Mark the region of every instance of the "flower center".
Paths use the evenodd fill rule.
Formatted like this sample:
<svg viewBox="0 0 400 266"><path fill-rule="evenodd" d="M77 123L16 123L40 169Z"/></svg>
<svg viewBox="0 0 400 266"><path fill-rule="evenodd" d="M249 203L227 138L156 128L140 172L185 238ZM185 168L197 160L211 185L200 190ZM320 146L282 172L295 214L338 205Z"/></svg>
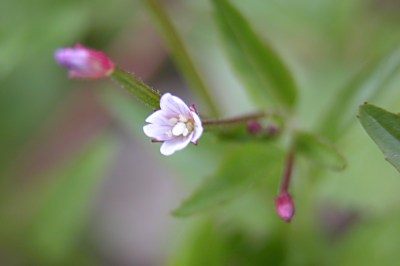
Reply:
<svg viewBox="0 0 400 266"><path fill-rule="evenodd" d="M189 119L183 115L181 114L180 113L179 118L174 117L169 119L170 124L173 126L172 130L166 134L170 134L172 136L182 136L186 137L187 136L192 132L194 128L194 124L193 120Z"/></svg>

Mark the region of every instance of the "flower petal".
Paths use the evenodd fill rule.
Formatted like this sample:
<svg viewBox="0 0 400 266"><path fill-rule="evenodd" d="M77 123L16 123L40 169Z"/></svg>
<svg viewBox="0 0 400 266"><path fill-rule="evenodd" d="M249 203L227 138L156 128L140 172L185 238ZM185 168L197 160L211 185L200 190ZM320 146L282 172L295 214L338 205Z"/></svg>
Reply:
<svg viewBox="0 0 400 266"><path fill-rule="evenodd" d="M167 93L163 94L160 100L160 106L163 111L165 111L168 116L179 116L179 114L184 114L182 115L188 116L190 115L190 111L188 106L179 98L170 94L171 93Z"/></svg>
<svg viewBox="0 0 400 266"><path fill-rule="evenodd" d="M162 126L154 124L148 124L143 127L143 129L144 133L149 137L158 140L163 141L171 139L172 136L168 136L167 132L171 132L171 126Z"/></svg>
<svg viewBox="0 0 400 266"><path fill-rule="evenodd" d="M182 114L189 118L190 114L190 110L189 108L183 100L176 96L172 96L172 100L176 103L177 106L180 110L180 114Z"/></svg>
<svg viewBox="0 0 400 266"><path fill-rule="evenodd" d="M156 111L149 116L147 117L145 121L149 123L166 126L170 125L168 117L166 116L164 111L163 110L160 110Z"/></svg>
<svg viewBox="0 0 400 266"><path fill-rule="evenodd" d="M193 133L188 136L189 137L181 138L183 137L178 138L174 138L169 140L166 140L161 146L160 151L163 155L167 156L171 155L176 151L180 150L184 148L189 144L192 137Z"/></svg>
<svg viewBox="0 0 400 266"><path fill-rule="evenodd" d="M202 135L203 131L202 123L200 118L195 112L191 112L192 117L194 121L194 128L193 135L191 141L194 143L196 143L200 137Z"/></svg>

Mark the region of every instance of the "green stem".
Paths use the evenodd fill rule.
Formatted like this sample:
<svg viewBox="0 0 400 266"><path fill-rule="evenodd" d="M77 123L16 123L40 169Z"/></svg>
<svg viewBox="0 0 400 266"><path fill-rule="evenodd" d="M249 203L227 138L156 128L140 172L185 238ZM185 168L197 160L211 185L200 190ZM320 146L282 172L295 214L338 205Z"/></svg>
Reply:
<svg viewBox="0 0 400 266"><path fill-rule="evenodd" d="M215 133L223 136L238 137L249 136L248 127L248 123L253 120L257 120L262 119L268 117L272 117L281 118L283 117L281 113L275 112L260 111L253 113L230 118L222 119L203 119L202 122L205 131Z"/></svg>
<svg viewBox="0 0 400 266"><path fill-rule="evenodd" d="M214 102L212 97L194 65L184 45L166 12L158 0L147 0L145 1L150 9L159 25L159 26L170 49L174 59L180 70L184 75L189 84L197 93L203 100L212 115L217 115L218 111L217 107Z"/></svg>
<svg viewBox="0 0 400 266"><path fill-rule="evenodd" d="M203 125L205 129L216 126L219 127L223 127L229 125L229 126L236 125L241 125L248 122L252 120L256 120L262 118L263 118L269 115L268 113L261 111L256 113L225 119L207 119L203 120Z"/></svg>
<svg viewBox="0 0 400 266"><path fill-rule="evenodd" d="M111 78L133 94L135 96L142 102L150 107L154 109L160 109L160 102L161 94L157 91L145 84L141 79L126 71L122 69L117 67L111 75Z"/></svg>

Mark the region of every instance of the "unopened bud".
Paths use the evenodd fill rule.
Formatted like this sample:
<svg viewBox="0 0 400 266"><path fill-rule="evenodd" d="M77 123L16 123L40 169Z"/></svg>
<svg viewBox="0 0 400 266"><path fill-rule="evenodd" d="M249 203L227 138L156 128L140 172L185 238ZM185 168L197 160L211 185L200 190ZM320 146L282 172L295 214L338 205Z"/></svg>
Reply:
<svg viewBox="0 0 400 266"><path fill-rule="evenodd" d="M284 192L277 197L275 201L276 209L277 214L286 222L290 222L293 217L295 213L295 207L292 198L290 194L286 192Z"/></svg>
<svg viewBox="0 0 400 266"><path fill-rule="evenodd" d="M272 137L278 135L280 131L280 128L276 125L272 125L274 124L267 126L266 131L265 131L268 136Z"/></svg>
<svg viewBox="0 0 400 266"><path fill-rule="evenodd" d="M256 120L252 120L250 121L249 121L247 125L247 129L250 134L255 135L261 132L262 128L261 124L257 121Z"/></svg>
<svg viewBox="0 0 400 266"><path fill-rule="evenodd" d="M65 68L69 70L69 76L72 78L88 78L95 79L104 77L108 76L113 72L115 67L112 61L102 52L90 49L78 44L73 48L66 48L58 49L55 53L55 58L58 63Z"/></svg>

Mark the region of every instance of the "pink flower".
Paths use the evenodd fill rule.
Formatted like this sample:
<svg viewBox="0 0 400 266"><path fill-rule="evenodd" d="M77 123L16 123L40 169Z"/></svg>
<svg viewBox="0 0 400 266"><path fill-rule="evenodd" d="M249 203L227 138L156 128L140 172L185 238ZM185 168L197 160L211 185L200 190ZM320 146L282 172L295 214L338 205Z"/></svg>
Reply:
<svg viewBox="0 0 400 266"><path fill-rule="evenodd" d="M156 142L163 142L160 151L162 154L167 156L172 154L176 151L183 149L191 142L196 144L203 131L202 123L194 107L189 107L179 98L168 93L165 93L160 100L160 105L161 109L150 115L145 121L149 123L142 128L145 134Z"/></svg>
<svg viewBox="0 0 400 266"><path fill-rule="evenodd" d="M89 49L79 44L78 44L73 48L66 48L58 49L55 53L55 58L58 63L69 70L69 76L72 78L88 78L95 79L104 77L109 75L113 72L115 67L112 61L102 52Z"/></svg>
<svg viewBox="0 0 400 266"><path fill-rule="evenodd" d="M295 207L292 198L290 194L286 192L283 192L277 197L275 202L277 214L286 222L290 222L293 217L295 213Z"/></svg>

